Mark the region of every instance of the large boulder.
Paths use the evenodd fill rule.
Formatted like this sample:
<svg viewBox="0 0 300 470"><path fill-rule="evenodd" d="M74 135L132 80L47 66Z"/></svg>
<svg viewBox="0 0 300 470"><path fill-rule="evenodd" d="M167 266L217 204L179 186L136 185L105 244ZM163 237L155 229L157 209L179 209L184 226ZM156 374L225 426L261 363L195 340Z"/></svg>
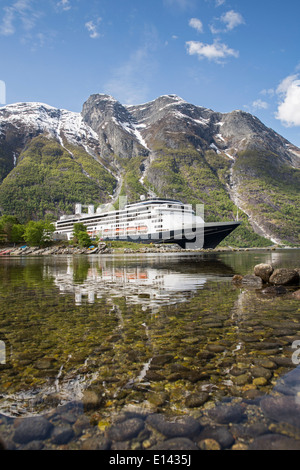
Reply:
<svg viewBox="0 0 300 470"><path fill-rule="evenodd" d="M278 268L280 269L276 269L270 277L269 282L274 285L298 285L299 283L299 274L297 270L296 269Z"/></svg>
<svg viewBox="0 0 300 470"><path fill-rule="evenodd" d="M254 269L254 274L259 277L264 281L262 282L268 283L271 276L274 270L273 266L269 264L266 264L262 263L260 264L255 266Z"/></svg>

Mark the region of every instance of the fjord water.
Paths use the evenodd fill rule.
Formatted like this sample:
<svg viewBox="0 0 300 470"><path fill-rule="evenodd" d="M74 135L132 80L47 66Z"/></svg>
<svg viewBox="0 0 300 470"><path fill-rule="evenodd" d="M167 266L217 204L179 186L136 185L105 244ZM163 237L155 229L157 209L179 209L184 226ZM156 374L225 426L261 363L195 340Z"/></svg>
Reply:
<svg viewBox="0 0 300 470"><path fill-rule="evenodd" d="M99 432L113 423L117 416L126 411L142 410L146 414L159 413L165 416L188 415L198 418L217 403L253 399L273 393L279 385L290 396L299 392L294 382L284 381L285 374L291 371L297 375L297 364L292 363L293 343L300 338L300 302L288 291L285 295L273 296L263 294L260 290L235 286L231 279L236 274L251 274L255 265L261 263L271 263L278 267L300 267L300 250L254 250L230 252L140 254L0 258L0 365L1 373L0 396L0 435L7 433L12 439L11 419L52 413L61 407L80 404L82 413ZM68 443L77 443L84 438L75 433Z"/></svg>

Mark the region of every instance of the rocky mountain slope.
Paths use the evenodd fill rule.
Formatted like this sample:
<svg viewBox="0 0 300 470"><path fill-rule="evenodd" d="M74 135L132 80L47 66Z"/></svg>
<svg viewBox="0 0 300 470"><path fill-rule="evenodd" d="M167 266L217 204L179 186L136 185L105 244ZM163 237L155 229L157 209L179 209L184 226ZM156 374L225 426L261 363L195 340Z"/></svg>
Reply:
<svg viewBox="0 0 300 470"><path fill-rule="evenodd" d="M232 220L238 215L245 222L226 242L243 246L276 243L299 243L300 223L300 150L250 114L240 111L223 114L188 103L174 94L162 96L151 102L135 106L125 106L110 96L96 93L85 102L81 113L75 113L38 103L20 103L0 108L0 206L3 213L14 213L23 221L31 217L40 218L49 213L56 217L63 213L72 213L75 203L94 204L117 202L118 195L127 195L129 201L138 200L141 194L175 198L195 204L204 203L206 220Z"/></svg>

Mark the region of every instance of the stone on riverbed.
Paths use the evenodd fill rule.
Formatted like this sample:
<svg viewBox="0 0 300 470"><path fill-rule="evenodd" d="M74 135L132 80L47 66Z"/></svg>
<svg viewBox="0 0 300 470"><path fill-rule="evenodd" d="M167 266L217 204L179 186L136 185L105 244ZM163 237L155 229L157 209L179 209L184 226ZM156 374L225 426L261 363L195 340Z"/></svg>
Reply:
<svg viewBox="0 0 300 470"><path fill-rule="evenodd" d="M293 439L279 434L265 434L267 435L260 436L254 439L254 440L250 445L249 449L252 450L300 450L300 440Z"/></svg>
<svg viewBox="0 0 300 470"><path fill-rule="evenodd" d="M235 385L242 386L250 383L251 381L251 379L250 374L246 373L238 376L232 377L232 381Z"/></svg>
<svg viewBox="0 0 300 470"><path fill-rule="evenodd" d="M133 419L128 419L120 423L118 423L110 427L107 432L107 437L112 440L117 441L125 441L134 437L138 435L140 431L144 428L144 421L139 418L131 418Z"/></svg>
<svg viewBox="0 0 300 470"><path fill-rule="evenodd" d="M220 445L222 449L228 448L234 444L235 440L233 436L226 426L216 425L210 426L212 425L206 425L199 435L198 439L196 440L200 441L208 439L212 439L216 441Z"/></svg>
<svg viewBox="0 0 300 470"><path fill-rule="evenodd" d="M296 403L294 396L284 396L280 397L268 397L263 399L261 403L261 407L263 412L268 418L273 420L276 422L283 422L291 425L299 429L300 429L300 405ZM300 441L299 444L300 447Z"/></svg>
<svg viewBox="0 0 300 470"><path fill-rule="evenodd" d="M263 294L272 295L283 295L287 293L288 291L283 286L279 285L280 286L270 286L265 288L262 292Z"/></svg>
<svg viewBox="0 0 300 470"><path fill-rule="evenodd" d="M0 450L5 450L6 447L4 443L1 439L0 437Z"/></svg>
<svg viewBox="0 0 300 470"><path fill-rule="evenodd" d="M100 391L94 390L85 390L83 394L82 402L85 410L93 410L97 409L102 405L103 401L102 393Z"/></svg>
<svg viewBox="0 0 300 470"><path fill-rule="evenodd" d="M253 275L247 275L243 277L242 281L242 285L244 285L248 287L261 288L262 286L263 281L262 280L259 276Z"/></svg>
<svg viewBox="0 0 300 470"><path fill-rule="evenodd" d="M99 450L107 450L110 448L111 442L106 438L102 436L98 436L100 437L92 437L85 440L82 445L81 450L94 450L92 451Z"/></svg>
<svg viewBox="0 0 300 470"><path fill-rule="evenodd" d="M292 294L294 298L299 299L300 301L300 289L299 289Z"/></svg>
<svg viewBox="0 0 300 470"><path fill-rule="evenodd" d="M53 426L46 418L42 417L32 417L28 418L24 418L17 428L13 437L14 442L22 444L26 444L31 441L38 440L43 440L47 438L50 434L53 428Z"/></svg>
<svg viewBox="0 0 300 470"><path fill-rule="evenodd" d="M211 419L220 424L238 423L242 421L245 417L243 408L239 405L232 405L234 406L226 405L219 405L209 411L208 414Z"/></svg>
<svg viewBox="0 0 300 470"><path fill-rule="evenodd" d="M260 366L256 366L251 369L251 373L254 379L255 378L263 378L267 380L271 379L272 375L272 373L269 369L265 369L265 368Z"/></svg>
<svg viewBox="0 0 300 470"><path fill-rule="evenodd" d="M238 284L242 282L243 276L239 275L234 275L232 279L233 283L234 283Z"/></svg>
<svg viewBox="0 0 300 470"><path fill-rule="evenodd" d="M203 392L199 391L198 393L194 393L188 396L185 401L186 406L190 408L194 408L202 406L209 398L209 394L207 392Z"/></svg>
<svg viewBox="0 0 300 470"><path fill-rule="evenodd" d="M155 414L147 416L146 423L157 430L165 436L168 437L190 437L199 433L201 429L201 425L198 421L191 417L176 417L169 421L165 419L165 417L159 414Z"/></svg>
<svg viewBox="0 0 300 470"><path fill-rule="evenodd" d="M184 450L199 450L199 447L193 442L190 439L186 438L173 438L175 439L170 439L163 442L157 444L149 449L150 450L169 450L173 451Z"/></svg>
<svg viewBox="0 0 300 470"><path fill-rule="evenodd" d="M62 426L56 426L53 431L51 439L54 444L60 445L67 444L74 436L74 431L70 425L66 425Z"/></svg>
<svg viewBox="0 0 300 470"><path fill-rule="evenodd" d="M203 440L198 443L200 450L221 450L221 446L220 445L216 440L207 438L209 439L207 439Z"/></svg>
<svg viewBox="0 0 300 470"><path fill-rule="evenodd" d="M208 343L207 348L210 352L216 353L220 353L225 351L225 347L219 344L209 344Z"/></svg>

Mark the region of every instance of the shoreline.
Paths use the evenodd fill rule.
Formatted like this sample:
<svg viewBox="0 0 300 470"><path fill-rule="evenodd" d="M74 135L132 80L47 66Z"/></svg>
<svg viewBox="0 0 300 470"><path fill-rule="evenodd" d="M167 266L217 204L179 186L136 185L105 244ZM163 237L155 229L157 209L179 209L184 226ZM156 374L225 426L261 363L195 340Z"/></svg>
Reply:
<svg viewBox="0 0 300 470"><path fill-rule="evenodd" d="M300 247L281 246L277 245L266 247L217 247L213 249L183 249L178 246L170 245L154 245L156 246L143 245L127 248L129 247L111 246L111 243L100 243L99 245L88 248L82 248L74 246L59 245L41 248L40 247L20 246L14 247L8 246L0 248L0 256L6 257L9 256L38 256L61 255L88 255L111 254L140 254L151 253L155 254L166 253L178 253L182 254L189 253L212 253L241 252L264 251L289 250L295 250L300 249Z"/></svg>

